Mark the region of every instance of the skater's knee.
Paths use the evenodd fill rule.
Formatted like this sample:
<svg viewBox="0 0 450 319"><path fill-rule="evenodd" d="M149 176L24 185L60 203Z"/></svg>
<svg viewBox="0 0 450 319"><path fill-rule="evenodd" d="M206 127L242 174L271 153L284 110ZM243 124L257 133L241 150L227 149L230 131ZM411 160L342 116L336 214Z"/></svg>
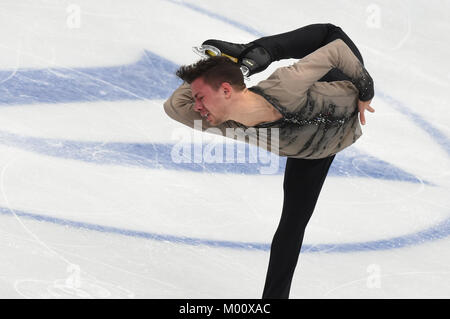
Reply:
<svg viewBox="0 0 450 319"><path fill-rule="evenodd" d="M326 23L328 24L325 24L327 29L328 29L328 33L329 35L332 34L341 35L341 36L345 35L344 31L340 27L330 23Z"/></svg>
<svg viewBox="0 0 450 319"><path fill-rule="evenodd" d="M328 27L326 28L333 29L339 28L339 29L341 28L331 23L326 23L325 25Z"/></svg>

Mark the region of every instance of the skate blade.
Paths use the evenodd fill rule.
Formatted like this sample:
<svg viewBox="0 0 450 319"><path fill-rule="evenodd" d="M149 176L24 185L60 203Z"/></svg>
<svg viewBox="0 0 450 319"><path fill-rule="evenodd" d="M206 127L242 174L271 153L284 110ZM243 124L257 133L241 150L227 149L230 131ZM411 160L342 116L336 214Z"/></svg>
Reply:
<svg viewBox="0 0 450 319"><path fill-rule="evenodd" d="M248 68L249 67L243 66L240 67L242 74L245 76L243 77L248 77L250 72Z"/></svg>
<svg viewBox="0 0 450 319"><path fill-rule="evenodd" d="M238 59L237 58L221 52L219 48L209 45L204 45L200 46L197 46L193 47L193 51L199 55L206 58L208 57L217 56L223 56L227 57L233 61L234 63L238 63Z"/></svg>
<svg viewBox="0 0 450 319"><path fill-rule="evenodd" d="M195 53L205 58L208 58L214 56L218 56L222 55L220 50L217 48L213 46L207 45L203 45L201 46L195 46L192 48Z"/></svg>

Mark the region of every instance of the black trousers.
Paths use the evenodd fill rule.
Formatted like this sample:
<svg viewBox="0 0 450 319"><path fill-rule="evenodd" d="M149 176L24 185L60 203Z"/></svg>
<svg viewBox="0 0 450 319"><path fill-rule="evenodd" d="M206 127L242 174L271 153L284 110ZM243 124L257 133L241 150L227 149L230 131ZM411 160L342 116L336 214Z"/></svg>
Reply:
<svg viewBox="0 0 450 319"><path fill-rule="evenodd" d="M276 298L283 299L288 298L293 276L298 260L303 240L305 229L315 207L321 190L335 155L320 159L307 159L287 158L283 184L284 198L281 219L272 241L269 264L262 299ZM273 61L289 58L301 58L313 52L322 46L338 38L343 40L350 48L359 60L363 62L360 52L352 41L340 28L330 24L313 24L290 32L262 38L252 41L264 47L271 54ZM320 81L329 81L348 80L349 78L338 69L333 69L324 76Z"/></svg>

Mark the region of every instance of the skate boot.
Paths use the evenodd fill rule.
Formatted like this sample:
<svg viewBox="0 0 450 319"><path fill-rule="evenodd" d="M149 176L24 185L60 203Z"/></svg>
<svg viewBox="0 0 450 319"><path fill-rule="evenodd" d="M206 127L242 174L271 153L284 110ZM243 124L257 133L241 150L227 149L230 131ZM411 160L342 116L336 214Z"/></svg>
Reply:
<svg viewBox="0 0 450 319"><path fill-rule="evenodd" d="M270 54L261 46L255 43L239 44L213 39L208 39L199 47L193 47L194 52L195 52L203 57L220 56L225 56L229 58L234 62L239 64L244 77L248 77L254 74L265 70L270 64L272 62Z"/></svg>

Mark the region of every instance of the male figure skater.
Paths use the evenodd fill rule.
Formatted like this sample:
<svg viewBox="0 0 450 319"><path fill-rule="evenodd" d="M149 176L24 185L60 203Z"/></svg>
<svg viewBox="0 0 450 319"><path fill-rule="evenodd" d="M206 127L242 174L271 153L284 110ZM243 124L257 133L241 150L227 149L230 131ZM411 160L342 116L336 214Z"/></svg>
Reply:
<svg viewBox="0 0 450 319"><path fill-rule="evenodd" d="M225 134L226 128L279 128L279 142L278 155L287 157L283 186L284 198L281 219L271 244L270 259L262 298L288 298L293 275L298 259L306 226L312 214L330 166L336 154L356 141L363 134L358 119L365 125L364 110L375 112L370 103L374 95L373 81L363 64L363 60L358 49L342 29L331 24L313 24L289 32L261 38L247 44L238 44L217 40L208 40L203 43L204 48L210 48L209 55L219 49L222 56L215 56L201 60L194 64L180 67L176 74L185 81L164 104L165 111L172 118L193 128L195 120L202 120L202 129L217 127ZM279 68L265 80L252 87L247 88L244 83L242 69L250 76L265 69L271 62L288 58L301 59L291 66Z"/></svg>

